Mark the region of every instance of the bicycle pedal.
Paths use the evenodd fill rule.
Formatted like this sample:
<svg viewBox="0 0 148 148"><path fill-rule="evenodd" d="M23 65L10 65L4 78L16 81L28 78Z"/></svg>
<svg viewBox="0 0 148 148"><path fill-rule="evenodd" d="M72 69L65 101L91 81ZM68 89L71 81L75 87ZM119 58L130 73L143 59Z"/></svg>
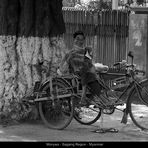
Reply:
<svg viewBox="0 0 148 148"><path fill-rule="evenodd" d="M34 103L34 100L28 100L29 103Z"/></svg>

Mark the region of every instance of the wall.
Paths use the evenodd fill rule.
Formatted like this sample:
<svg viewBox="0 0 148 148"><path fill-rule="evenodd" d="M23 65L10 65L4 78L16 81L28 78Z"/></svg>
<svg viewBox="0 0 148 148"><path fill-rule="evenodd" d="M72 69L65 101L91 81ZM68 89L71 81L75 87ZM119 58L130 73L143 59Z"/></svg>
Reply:
<svg viewBox="0 0 148 148"><path fill-rule="evenodd" d="M148 54L147 56L148 46L148 16L145 14L131 14L129 20L130 20L129 29L129 46L128 50L133 51L134 53L134 63L136 64L138 69L145 70L148 77L148 69L147 62Z"/></svg>

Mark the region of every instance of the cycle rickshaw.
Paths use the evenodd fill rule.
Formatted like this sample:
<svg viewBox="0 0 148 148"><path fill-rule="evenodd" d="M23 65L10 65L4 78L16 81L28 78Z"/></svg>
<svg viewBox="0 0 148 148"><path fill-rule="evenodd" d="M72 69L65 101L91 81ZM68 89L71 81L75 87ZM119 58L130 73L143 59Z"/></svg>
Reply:
<svg viewBox="0 0 148 148"><path fill-rule="evenodd" d="M123 112L123 117L121 122L126 123L129 115L136 126L143 130L147 130L148 128L148 80L144 79L140 81L136 79L136 74L139 72L143 72L136 69L133 63L133 55L130 51L127 56L132 59L130 64L119 62L118 62L113 65L119 69L116 71L124 69L124 73L109 73L108 71L104 72L98 72L99 80L100 84L102 85L103 89L100 96L108 100L113 99L115 100L113 104L109 106L107 106L96 96L90 93L89 88L87 88L87 98L91 98L90 104L86 106L80 107L78 104L81 98L82 88L79 77L76 75L61 76L55 75L54 77L50 77L44 82L39 85L38 89L34 92L34 97L31 101L37 103L38 107L41 118L47 127L60 130L66 128L71 122L74 118L80 123L85 125L89 125L94 123L100 118L102 113L111 115L117 109ZM115 93L117 90L113 90L111 86L107 82L107 76L112 75L113 77L108 79L114 79L118 77L125 77L127 82L130 82L120 92L120 96ZM117 106L126 104L125 105L124 109L118 109ZM122 99L125 93L128 93L127 98L123 101ZM84 116L89 112L91 118L88 120L88 116Z"/></svg>

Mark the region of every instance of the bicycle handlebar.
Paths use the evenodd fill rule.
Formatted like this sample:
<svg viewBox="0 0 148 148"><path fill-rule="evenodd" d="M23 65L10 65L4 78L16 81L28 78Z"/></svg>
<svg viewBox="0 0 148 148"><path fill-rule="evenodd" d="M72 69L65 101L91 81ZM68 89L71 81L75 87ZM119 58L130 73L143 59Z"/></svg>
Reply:
<svg viewBox="0 0 148 148"><path fill-rule="evenodd" d="M123 60L120 62L114 63L113 66L124 65L128 63L124 60Z"/></svg>
<svg viewBox="0 0 148 148"><path fill-rule="evenodd" d="M131 67L134 71L136 73L143 73L141 74L145 75L145 71L143 70L136 69L134 64L128 64L124 61L120 61L122 62L118 62L112 65L115 66L121 66L120 69L124 68L128 68ZM134 70L134 68L135 68L135 69Z"/></svg>

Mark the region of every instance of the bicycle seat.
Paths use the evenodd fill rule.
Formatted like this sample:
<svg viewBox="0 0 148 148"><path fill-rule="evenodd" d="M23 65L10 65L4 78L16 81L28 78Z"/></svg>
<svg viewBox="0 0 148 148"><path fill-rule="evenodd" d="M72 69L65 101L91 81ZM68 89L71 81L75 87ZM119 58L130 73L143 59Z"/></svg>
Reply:
<svg viewBox="0 0 148 148"><path fill-rule="evenodd" d="M95 63L94 65L97 72L107 72L108 70L108 66L106 65L101 64L103 63Z"/></svg>

